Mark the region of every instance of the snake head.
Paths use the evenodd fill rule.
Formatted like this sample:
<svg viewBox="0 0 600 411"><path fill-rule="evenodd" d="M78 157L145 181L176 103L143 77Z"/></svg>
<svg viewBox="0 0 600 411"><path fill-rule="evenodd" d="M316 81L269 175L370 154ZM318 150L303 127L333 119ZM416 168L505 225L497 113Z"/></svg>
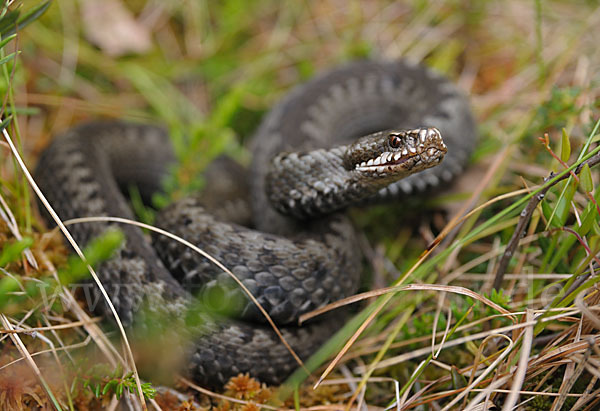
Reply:
<svg viewBox="0 0 600 411"><path fill-rule="evenodd" d="M346 155L346 167L362 177L381 181L384 185L412 174L434 166L440 163L447 152L447 148L442 139L440 132L435 128L421 128L410 130L391 130L381 131L361 138L348 147Z"/></svg>
<svg viewBox="0 0 600 411"><path fill-rule="evenodd" d="M380 189L407 176L434 166L440 163L448 150L436 128L421 128L401 131L393 130L382 131L362 137L347 146L338 146L328 150L318 149L308 152L283 153L273 158L265 183L267 195L274 207L283 214L291 215L299 219L327 214L358 203L377 194Z"/></svg>

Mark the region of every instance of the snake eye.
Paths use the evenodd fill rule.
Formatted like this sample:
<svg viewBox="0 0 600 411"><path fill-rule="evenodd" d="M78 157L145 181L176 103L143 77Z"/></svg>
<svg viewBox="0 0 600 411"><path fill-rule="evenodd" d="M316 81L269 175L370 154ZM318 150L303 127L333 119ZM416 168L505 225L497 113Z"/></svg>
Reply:
<svg viewBox="0 0 600 411"><path fill-rule="evenodd" d="M396 149L399 148L402 142L401 138L399 135L395 134L391 134L389 137L389 144L392 148Z"/></svg>

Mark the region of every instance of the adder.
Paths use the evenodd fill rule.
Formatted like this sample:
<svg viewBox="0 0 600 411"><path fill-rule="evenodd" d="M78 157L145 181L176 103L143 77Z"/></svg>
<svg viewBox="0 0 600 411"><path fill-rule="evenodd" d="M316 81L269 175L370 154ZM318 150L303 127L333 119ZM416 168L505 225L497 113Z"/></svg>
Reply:
<svg viewBox="0 0 600 411"><path fill-rule="evenodd" d="M218 171L209 174L213 180L238 184L248 176L249 206L233 216L234 222L223 220L225 205L212 212L200 196L181 200L159 212L155 224L194 243L228 267L252 293L277 324L293 349L305 359L342 324L334 318L297 326L297 316L354 293L360 276L361 259L354 228L343 210L350 206L380 201L402 201L414 193L446 184L462 170L475 143L476 129L467 99L452 82L428 69L402 61L360 61L337 67L292 90L270 111L255 134L251 146L253 157L249 170L233 177ZM187 373L200 383L212 386L223 384L232 376L245 371L267 383L279 383L299 365L264 320L263 316L229 276L198 254L166 237L154 236L152 245L137 227L120 225L127 239L112 259L101 264L97 271L122 321L130 326L154 311L168 316L175 328L183 324L196 295L210 295L227 307L227 316L199 314L199 321L185 331L188 343L168 349L185 351ZM160 182L175 157L167 134L161 127L113 121L80 125L55 138L40 158L34 178L62 219L87 216L113 216L135 218L124 193L134 183L145 199L160 188ZM70 227L76 241L86 244L115 223L90 222ZM250 227L238 224L251 214ZM100 304L99 311L106 313L106 304Z"/></svg>

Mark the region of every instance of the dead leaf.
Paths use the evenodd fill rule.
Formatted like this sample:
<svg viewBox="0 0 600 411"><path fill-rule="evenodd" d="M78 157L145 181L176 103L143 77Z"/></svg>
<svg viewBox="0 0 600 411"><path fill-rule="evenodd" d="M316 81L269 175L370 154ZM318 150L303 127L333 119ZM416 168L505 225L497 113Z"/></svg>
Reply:
<svg viewBox="0 0 600 411"><path fill-rule="evenodd" d="M151 34L148 28L137 21L131 12L118 0L82 0L81 5L81 11L85 36L89 41L97 46L106 54L112 56L120 56L126 54L141 54L147 52L152 46Z"/></svg>

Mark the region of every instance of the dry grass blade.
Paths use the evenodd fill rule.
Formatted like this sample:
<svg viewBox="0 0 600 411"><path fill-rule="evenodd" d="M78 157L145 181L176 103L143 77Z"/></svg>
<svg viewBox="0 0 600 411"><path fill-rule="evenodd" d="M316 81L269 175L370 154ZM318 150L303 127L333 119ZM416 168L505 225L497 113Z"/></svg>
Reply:
<svg viewBox="0 0 600 411"><path fill-rule="evenodd" d="M566 344L551 349L546 353L542 353L534 360L530 364L530 369L538 365L552 362L563 358L568 355L572 355L578 353L584 353L591 344L587 341L578 341ZM595 336L591 337L592 344L598 344L600 341L600 334Z"/></svg>
<svg viewBox="0 0 600 411"><path fill-rule="evenodd" d="M481 409L482 410L488 410L490 405L487 401L481 405L481 402L497 389L507 383L513 376L507 375L493 382L487 387L475 396L464 410L473 411Z"/></svg>
<svg viewBox="0 0 600 411"><path fill-rule="evenodd" d="M525 328L521 348L519 360L515 374L512 376L513 380L509 394L505 400L502 411L511 411L519 398L519 393L523 385L527 371L527 367L529 360L530 353L533 341L533 324ZM528 310L525 318L526 322L533 322L533 311Z"/></svg>
<svg viewBox="0 0 600 411"><path fill-rule="evenodd" d="M0 329L0 333L25 333L30 334L42 331L54 330L75 328L84 326L88 324L97 323L101 321L101 318L94 318L89 321L75 321L70 323L62 324L58 324L50 326L40 327L33 327L24 329L16 330Z"/></svg>
<svg viewBox="0 0 600 411"><path fill-rule="evenodd" d="M409 381L411 381L410 386L404 390L404 392L402 396L397 403L397 409L403 409L406 405L407 400L413 386L417 382L416 377L422 369L422 368L426 366L426 362L422 361L417 365L413 371L412 375L410 376Z"/></svg>
<svg viewBox="0 0 600 411"><path fill-rule="evenodd" d="M592 299L594 295L585 296L585 292L578 294L575 300L575 305L580 309L586 320L592 323L595 327L595 328L600 330L600 317L592 311L585 301L586 298ZM593 290L591 294L598 294L598 290Z"/></svg>
<svg viewBox="0 0 600 411"><path fill-rule="evenodd" d="M446 294L442 293L440 297L436 311L434 322L434 327L432 333L431 343L432 349L432 358L436 359L439 355L441 348L436 352L433 348L435 344L435 336L437 333L437 326L439 318L441 312L442 304L445 298ZM448 307L446 318L446 328L443 334L440 344L442 347L446 340L450 329L450 325L452 322L452 312L451 307Z"/></svg>
<svg viewBox="0 0 600 411"><path fill-rule="evenodd" d="M431 291L448 292L468 296L481 302L486 305L507 316L515 323L517 320L512 313L485 297L475 292L464 287L434 284L409 284L411 285L386 287L376 290L366 292L342 299L316 310L310 312L301 316L298 323L301 323L329 311L343 306L370 298L387 294L405 291Z"/></svg>
<svg viewBox="0 0 600 411"><path fill-rule="evenodd" d="M541 391L537 391L521 390L518 394L525 395L536 395L552 397L557 397L561 395L558 393L547 392ZM510 390L506 389L500 389L496 388L492 391L500 393L510 393ZM582 394L567 394L568 397L571 397L578 398L582 397ZM484 391L483 389L475 389L474 392L479 392Z"/></svg>
<svg viewBox="0 0 600 411"><path fill-rule="evenodd" d="M356 331L337 354L327 367L323 372L317 381L313 386L313 389L316 389L324 380L335 367L348 350L384 307L387 301L384 300L368 317L359 327ZM385 296L388 297L393 294L389 294ZM348 408L349 406L352 404L348 404Z"/></svg>

